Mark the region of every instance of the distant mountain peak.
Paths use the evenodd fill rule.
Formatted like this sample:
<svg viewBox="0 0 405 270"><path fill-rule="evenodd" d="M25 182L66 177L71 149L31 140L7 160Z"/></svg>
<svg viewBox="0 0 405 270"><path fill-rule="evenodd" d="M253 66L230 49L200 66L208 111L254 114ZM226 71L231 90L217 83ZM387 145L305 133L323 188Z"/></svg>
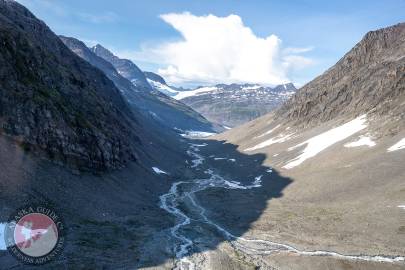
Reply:
<svg viewBox="0 0 405 270"><path fill-rule="evenodd" d="M131 61L127 59L122 59L115 55L110 51L101 45L97 44L90 49L98 56L109 62L113 65L120 75L132 82L136 86L148 90L152 89L147 80L145 75L141 69L135 64Z"/></svg>
<svg viewBox="0 0 405 270"><path fill-rule="evenodd" d="M100 44L97 44L90 49L96 54L102 54L109 57L116 57L113 53L106 48L104 47Z"/></svg>
<svg viewBox="0 0 405 270"><path fill-rule="evenodd" d="M229 84L219 84L212 86L200 86L191 90L186 90L180 89L167 85L162 77L154 73L147 73L147 77L150 84L153 88L188 105L211 121L217 123L227 126L235 126L254 119L276 108L280 105L295 93L296 89L292 82L276 86L274 88L263 85L250 83L239 84L235 83Z"/></svg>
<svg viewBox="0 0 405 270"><path fill-rule="evenodd" d="M161 76L153 72L151 72L145 71L144 73L147 78L148 79L158 82L162 84L167 85L167 84L164 78Z"/></svg>

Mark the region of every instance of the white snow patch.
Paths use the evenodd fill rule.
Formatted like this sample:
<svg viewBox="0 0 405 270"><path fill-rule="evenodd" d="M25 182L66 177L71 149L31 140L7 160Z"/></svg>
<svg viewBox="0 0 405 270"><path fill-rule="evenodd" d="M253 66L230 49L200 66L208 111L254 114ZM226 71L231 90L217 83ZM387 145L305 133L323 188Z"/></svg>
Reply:
<svg viewBox="0 0 405 270"><path fill-rule="evenodd" d="M153 171L158 174L168 174L168 173L162 170L157 167L152 167Z"/></svg>
<svg viewBox="0 0 405 270"><path fill-rule="evenodd" d="M246 189L246 187L242 185L241 184L241 183L236 181L232 181L224 180L225 185L232 189Z"/></svg>
<svg viewBox="0 0 405 270"><path fill-rule="evenodd" d="M152 87L161 92L165 94L170 96L174 96L178 94L180 92L166 85L156 81L149 79L147 79L147 80Z"/></svg>
<svg viewBox="0 0 405 270"><path fill-rule="evenodd" d="M352 147L367 146L372 147L376 145L376 143L369 137L364 136L360 136L358 140L356 141L351 142L344 145L344 147L350 148Z"/></svg>
<svg viewBox="0 0 405 270"><path fill-rule="evenodd" d="M332 145L349 137L363 129L367 127L366 122L366 115L363 115L357 118L338 127L332 129L314 137L313 137L306 141L288 149L289 151L301 146L306 145L306 146L302 153L297 157L288 162L283 168L290 169L299 165L308 159L315 156L319 153Z"/></svg>
<svg viewBox="0 0 405 270"><path fill-rule="evenodd" d="M255 90L263 87L260 85L252 85L250 86L244 86L240 89L243 90Z"/></svg>
<svg viewBox="0 0 405 270"><path fill-rule="evenodd" d="M207 137L208 137L217 133L208 132L198 131L187 130L189 131L185 131L185 133L179 134L183 137L202 138Z"/></svg>
<svg viewBox="0 0 405 270"><path fill-rule="evenodd" d="M405 149L405 138L402 139L398 142L386 150L389 152L396 151L396 150Z"/></svg>
<svg viewBox="0 0 405 270"><path fill-rule="evenodd" d="M231 159L227 159L232 162L236 162L236 159L232 158Z"/></svg>
<svg viewBox="0 0 405 270"><path fill-rule="evenodd" d="M252 187L261 187L262 180L261 179L263 175L261 175L256 177L255 178L255 179L251 186Z"/></svg>
<svg viewBox="0 0 405 270"><path fill-rule="evenodd" d="M246 149L243 151L252 151L269 146L276 143L281 143L286 141L289 140L294 133L290 133L285 135L281 134L275 137L269 139L252 147Z"/></svg>
<svg viewBox="0 0 405 270"><path fill-rule="evenodd" d="M266 170L266 172L271 173L273 172L272 168L270 168Z"/></svg>
<svg viewBox="0 0 405 270"><path fill-rule="evenodd" d="M259 138L269 134L276 130L279 126L280 128L280 125L277 125L277 126L260 135L253 138Z"/></svg>
<svg viewBox="0 0 405 270"><path fill-rule="evenodd" d="M179 91L177 95L174 96L175 99L180 100L185 98L202 94L213 91L218 90L218 88L216 87L202 87L193 90L181 91Z"/></svg>
<svg viewBox="0 0 405 270"><path fill-rule="evenodd" d="M405 210L405 205L398 205L397 207Z"/></svg>
<svg viewBox="0 0 405 270"><path fill-rule="evenodd" d="M217 157L213 159L216 160L223 160L227 158Z"/></svg>

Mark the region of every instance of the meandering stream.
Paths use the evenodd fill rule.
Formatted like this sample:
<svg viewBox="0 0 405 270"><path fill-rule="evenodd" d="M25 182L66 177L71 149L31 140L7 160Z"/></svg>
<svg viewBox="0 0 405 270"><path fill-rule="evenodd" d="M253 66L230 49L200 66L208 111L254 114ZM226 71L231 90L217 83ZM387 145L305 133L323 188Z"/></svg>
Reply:
<svg viewBox="0 0 405 270"><path fill-rule="evenodd" d="M224 228L210 220L206 214L206 210L195 200L194 193L213 187L228 189L252 189L261 187L262 175L255 177L249 185L244 185L239 182L227 180L215 173L213 168L204 171L206 178L175 182L171 187L169 192L160 196L160 207L176 217L176 225L170 229L170 234L173 238L175 243L174 250L176 258L176 269L183 270L189 270L196 269L196 264L190 257L193 246L193 241L182 229L193 222L201 222L220 232L229 243L236 249L248 255L264 255L279 252L287 252L294 253L305 256L330 256L343 259L352 260L358 260L380 262L405 262L405 257L399 256L395 257L383 256L355 255L344 255L336 252L319 250L312 251L300 250L290 245L259 239L249 239L237 236L231 233ZM206 146L208 144L190 144L187 154L192 158L191 163L191 168L200 169L205 159L199 152L200 147ZM186 205L192 209L186 212L181 210L181 205ZM267 171L271 174L271 169Z"/></svg>

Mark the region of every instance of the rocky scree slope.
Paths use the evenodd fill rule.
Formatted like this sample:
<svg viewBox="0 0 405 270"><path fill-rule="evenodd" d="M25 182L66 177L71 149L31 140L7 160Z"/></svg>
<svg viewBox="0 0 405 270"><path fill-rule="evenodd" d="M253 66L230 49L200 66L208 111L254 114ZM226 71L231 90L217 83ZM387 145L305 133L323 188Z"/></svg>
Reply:
<svg viewBox="0 0 405 270"><path fill-rule="evenodd" d="M22 6L15 2L1 0L0 5L0 39L2 43L0 50L0 111L1 133L11 136L26 149L42 152L52 159L65 162L73 167L81 169L102 170L118 168L124 166L127 161L135 159L136 154L132 142L137 142L137 136L131 128L132 122L132 114L117 88L101 71L95 68L70 51L50 29Z"/></svg>
<svg viewBox="0 0 405 270"><path fill-rule="evenodd" d="M380 130L384 133L394 133L405 127L405 22L396 25L367 33L362 40L330 69L304 86L276 112L275 119L290 122L295 125L300 126L311 127L338 117L352 118L362 113L370 112L377 116L386 118L386 122L390 123L386 131Z"/></svg>

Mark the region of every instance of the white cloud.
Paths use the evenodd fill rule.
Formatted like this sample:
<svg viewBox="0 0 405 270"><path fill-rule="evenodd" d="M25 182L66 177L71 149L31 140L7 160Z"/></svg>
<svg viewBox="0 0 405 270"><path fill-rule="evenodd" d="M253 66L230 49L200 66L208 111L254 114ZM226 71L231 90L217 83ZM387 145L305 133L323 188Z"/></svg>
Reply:
<svg viewBox="0 0 405 270"><path fill-rule="evenodd" d="M296 54L305 53L313 50L315 48L311 46L309 47L299 48L291 47L285 48L283 51L284 54Z"/></svg>
<svg viewBox="0 0 405 270"><path fill-rule="evenodd" d="M275 35L270 35L264 38L256 36L250 28L244 25L241 18L236 15L230 15L226 17L218 17L214 15L198 16L187 12L183 13L173 13L161 15L160 18L169 24L181 34L182 39L177 41L170 41L157 46L144 47L140 52L126 53L127 57L131 55L134 60L142 61L149 60L164 65L157 71L171 83L188 83L192 82L207 83L217 83L246 82L268 84L278 84L290 81L288 74L290 70L299 69L312 64L311 60L301 55L297 55L311 50L313 48L287 48L283 50L281 40Z"/></svg>

